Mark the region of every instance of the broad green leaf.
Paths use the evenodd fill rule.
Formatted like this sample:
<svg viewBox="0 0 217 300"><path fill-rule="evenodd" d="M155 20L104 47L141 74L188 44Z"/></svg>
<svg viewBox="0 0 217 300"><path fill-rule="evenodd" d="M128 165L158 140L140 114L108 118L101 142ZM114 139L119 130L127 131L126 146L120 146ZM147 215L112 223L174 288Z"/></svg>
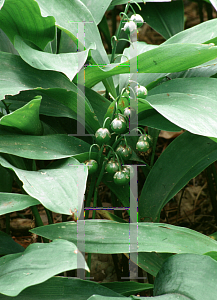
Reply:
<svg viewBox="0 0 217 300"><path fill-rule="evenodd" d="M76 244L82 241L85 245L85 251L89 253L130 253L130 248L129 229L131 234L137 234L137 252L144 252L177 253L189 253L202 254L206 252L217 250L217 242L210 238L198 232L186 228L160 223L147 223L143 222L127 224L106 220L90 220L80 221L78 220L77 224L74 222L68 222L44 226L33 229L30 231L32 232L52 240L58 238L65 239ZM79 235L79 226L84 230L85 234ZM79 251L84 251L82 247Z"/></svg>
<svg viewBox="0 0 217 300"><path fill-rule="evenodd" d="M208 96L203 96L196 94L170 92L171 93L163 93L150 96L146 98L147 102L157 111L167 119L171 122L180 127L192 133L200 135L213 137L217 137L217 103L216 99L211 98Z"/></svg>
<svg viewBox="0 0 217 300"><path fill-rule="evenodd" d="M100 118L102 118L102 109L100 112L99 106L102 108L107 106L104 102L104 98L100 96L96 96L94 92L87 93L88 98L84 95L79 95L76 87L76 91L68 91L64 89L47 89L22 91L18 95L12 96L6 96L8 100L5 100L5 104L10 105L10 110L14 110L19 108L26 104L32 98L37 95L42 97L39 113L44 115L58 117L65 117L75 119L79 116L82 117L84 114L79 109L77 114L77 101L84 102L85 117L86 127L85 127L88 132L93 133L99 128L100 124L97 117L99 115ZM97 110L97 116L90 103L92 103ZM4 105L0 103L0 106L4 109ZM95 102L98 102L97 106Z"/></svg>
<svg viewBox="0 0 217 300"><path fill-rule="evenodd" d="M193 133L208 136L216 137L216 131L215 129L217 126L215 113L217 104L216 97L216 78L199 78L180 78L168 81L152 89L149 93L149 95L146 100L161 114L166 118L180 127L185 129ZM207 88L209 89L209 93L207 95Z"/></svg>
<svg viewBox="0 0 217 300"><path fill-rule="evenodd" d="M23 60L31 66L37 69L42 70L46 70L58 71L64 73L71 81L74 77L80 71L84 64L88 56L89 48L84 51L73 53L67 53L55 54L39 51L32 48L25 43L24 39L17 35L14 39L14 44L15 48L18 52ZM91 49L96 48L92 44Z"/></svg>
<svg viewBox="0 0 217 300"><path fill-rule="evenodd" d="M166 41L162 44L160 45L162 46L170 44L181 43L190 43L188 44L195 43L211 43L211 42L215 44L217 43L217 35L216 31L217 27L217 19L212 19L214 20L209 20L205 22L199 24L183 31L178 33ZM213 45L209 45L210 48Z"/></svg>
<svg viewBox="0 0 217 300"><path fill-rule="evenodd" d="M13 175L6 169L1 166L0 167L0 192L11 192L12 190L13 179ZM0 203L1 201L1 196L0 198ZM0 208L0 212L1 214L1 210Z"/></svg>
<svg viewBox="0 0 217 300"><path fill-rule="evenodd" d="M75 158L70 158L57 161L51 164L49 168L36 171L28 171L16 168L5 160L4 158L0 156L0 163L1 165L14 171L18 177L23 183L23 189L32 197L39 201L47 208L52 211L68 215L75 214L79 217L83 203L83 199L86 186L87 174L87 168L85 165L81 165Z"/></svg>
<svg viewBox="0 0 217 300"><path fill-rule="evenodd" d="M111 64L103 67L95 66L87 66L85 73L85 83L87 87L91 87L100 81L110 76L119 74L130 73L130 65L136 64L138 73L167 73L178 72L194 67L212 59L216 58L217 54L217 47L208 45L198 44L174 44L170 45L163 45L156 48L143 53L123 63L119 64Z"/></svg>
<svg viewBox="0 0 217 300"><path fill-rule="evenodd" d="M99 31L94 19L94 18L88 8L79 0L74 0L73 2L70 0L54 1L51 6L48 1L44 0L37 0L41 10L43 16L47 16L51 15L55 18L57 27L66 33L72 40L77 46L77 51L84 50L84 42L86 47L90 47L93 41L96 43L96 50L91 52L93 59L97 64L109 63L108 59L107 54L103 45ZM109 78L103 81L108 90L115 98L116 92L112 78ZM100 8L102 5L100 3Z"/></svg>
<svg viewBox="0 0 217 300"><path fill-rule="evenodd" d="M155 110L153 109L149 110L146 110L142 112L138 115L138 124L141 125L146 126L160 130L163 130L173 132L178 132L183 129L179 127L178 126L171 122Z"/></svg>
<svg viewBox="0 0 217 300"><path fill-rule="evenodd" d="M5 233L1 231L0 232L0 255L4 255L17 253L22 252L25 250L22 246L16 243L10 236Z"/></svg>
<svg viewBox="0 0 217 300"><path fill-rule="evenodd" d="M98 64L103 63L107 63L109 62L96 24L93 16L88 8L81 1L77 0L72 1L68 0L57 1L53 1L51 5L48 1L44 0L36 0L41 10L43 16L47 16L51 15L55 18L57 26L69 35L72 40L77 44L77 35L80 42L79 50L84 50L84 42L82 46L82 42L85 38L85 47L90 47L93 41L96 43L96 50L92 51L93 58ZM80 26L80 31L78 31L78 26Z"/></svg>
<svg viewBox="0 0 217 300"><path fill-rule="evenodd" d="M77 118L77 113L57 100L50 96L43 92L43 90L29 90L25 91L21 91L19 94L12 96L7 95L5 101L4 101L8 106L9 104L10 111L14 111L19 108L20 108L30 101L29 100L35 97L36 96L42 96L41 105L40 104L39 114L56 117L63 117L75 119ZM0 101L0 107L4 109L4 104ZM75 97L71 98L75 100Z"/></svg>
<svg viewBox="0 0 217 300"><path fill-rule="evenodd" d="M172 93L174 92L181 93L185 92L187 94L196 94L202 96L207 96L207 87L209 87L209 92L208 97L214 100L216 96L215 92L216 82L217 84L217 79L213 78L203 78L199 77L201 78L179 78L167 81L149 91L148 97L149 96L165 93Z"/></svg>
<svg viewBox="0 0 217 300"><path fill-rule="evenodd" d="M77 300L87 300L91 295L96 294L102 296L100 297L107 296L117 297L119 294L95 282L88 280L82 280L77 278L67 277L52 277L44 282L33 286L28 287L17 296L12 298L18 300L39 300L37 299L46 300L72 300L72 297ZM0 300L7 300L11 299L11 297L0 294ZM122 299L126 299L126 297L122 296Z"/></svg>
<svg viewBox="0 0 217 300"><path fill-rule="evenodd" d="M30 244L25 251L20 254L12 254L0 258L0 293L10 296L16 296L27 287L43 282L55 275L68 270L77 269L78 263L85 266L85 270L89 270L83 256L74 244L65 240L56 240L51 243L45 244L40 243Z"/></svg>
<svg viewBox="0 0 217 300"><path fill-rule="evenodd" d="M162 268L158 274L155 280L154 291L154 295L156 296L164 294L177 293L195 300L216 300L216 292L217 274L216 270L217 266L217 262L209 257L205 256L198 255L192 254L183 254L181 255L176 255L169 258L164 264Z"/></svg>
<svg viewBox="0 0 217 300"><path fill-rule="evenodd" d="M50 71L44 71L38 70L29 66L29 65L22 61L22 59L16 55L13 55L9 53L0 52L0 58L1 62L0 67L0 99L3 99L5 95L13 95L17 94L22 90L30 90L35 89L39 90L44 89L42 92L52 99L58 100L60 102L77 114L77 101L85 101L85 119L88 127L94 132L98 129L100 125L96 117L92 108L87 99L74 83L70 82L68 78L64 75L58 72ZM79 109L78 113L80 117L83 117L83 113ZM19 81L17 78L17 70L19 70Z"/></svg>
<svg viewBox="0 0 217 300"><path fill-rule="evenodd" d="M187 184L189 180L196 176L200 173L213 162L217 160L217 144L208 138L192 134L185 132L175 139L166 149L161 155L154 165L147 178L142 190L139 203L139 212L145 221L151 221L155 222L159 220L160 213L165 204L182 188Z"/></svg>
<svg viewBox="0 0 217 300"><path fill-rule="evenodd" d="M210 257L216 261L217 261L217 252L215 251L210 251L212 252L208 252L203 255L205 255Z"/></svg>
<svg viewBox="0 0 217 300"><path fill-rule="evenodd" d="M162 35L166 39L167 39L176 34L184 30L184 9L182 1L173 1L169 2L165 2L161 3L155 2L147 3L145 6L141 4L142 10L141 12L135 5L136 14L137 13L143 17L144 21L148 23L151 27Z"/></svg>
<svg viewBox="0 0 217 300"><path fill-rule="evenodd" d="M215 232L216 233L212 233L210 236L209 234L210 238L211 238L215 240L217 240L217 232Z"/></svg>
<svg viewBox="0 0 217 300"><path fill-rule="evenodd" d="M35 98L19 109L7 115L3 116L0 120L0 125L12 127L14 127L20 130L25 134L34 135L41 135L43 132L43 127L39 118L39 111L41 100L41 96L36 96Z"/></svg>
<svg viewBox="0 0 217 300"><path fill-rule="evenodd" d="M138 55L153 49L157 49L159 46L155 45L151 45L144 42L136 41L130 45L130 47L124 49L123 54L124 56L121 57L121 63L122 63L126 62L127 58L132 58L131 59L137 55ZM136 81L141 85L145 86L148 90L151 89L153 84L155 85L160 80L168 73L137 73L136 76L137 77ZM130 79L129 74L120 74L119 77L119 91L120 91L124 88L130 83L129 81Z"/></svg>
<svg viewBox="0 0 217 300"><path fill-rule="evenodd" d="M78 119L78 117L83 119L85 116L85 127L88 131L89 133L94 134L100 126L100 124L96 115L88 99L79 89L79 88L74 85L73 90L74 91L69 91L61 89L49 89L43 90L43 93L47 96L56 100L67 107L68 108L75 114L75 119ZM79 102L83 104L81 104L84 109L84 111L81 110L83 109L78 108L77 104Z"/></svg>
<svg viewBox="0 0 217 300"><path fill-rule="evenodd" d="M192 297L191 299L180 294L174 293L176 294L170 294L162 295L155 297L145 297L135 296L131 296L130 299L143 300L178 300L192 300ZM87 299L88 300L122 300L125 298L119 297L112 297L96 295L94 295Z"/></svg>
<svg viewBox="0 0 217 300"><path fill-rule="evenodd" d="M165 253L147 252L139 252L138 255L138 261L132 261L136 264L138 264L138 266L150 274L156 277L157 274L161 268L164 262L169 256L174 255L171 253Z"/></svg>
<svg viewBox="0 0 217 300"><path fill-rule="evenodd" d="M8 135L2 134L0 140L0 152L14 155L31 159L46 160L51 160L64 158L74 156L89 151L90 145L82 140L73 136L62 135L60 134L55 135L39 136L15 135ZM95 151L94 147L92 151Z"/></svg>
<svg viewBox="0 0 217 300"><path fill-rule="evenodd" d="M28 195L19 194L11 193L0 193L0 215L4 215L4 214L16 211L22 210L26 208L31 206L40 204L41 203L37 200L33 198Z"/></svg>
<svg viewBox="0 0 217 300"><path fill-rule="evenodd" d="M38 3L33 0L21 0L17 1L9 0L5 0L4 4L0 12L0 27L7 35L10 39L13 44L14 42L14 38L17 34L28 40L32 42L43 50L48 42L54 39L55 31L55 20L53 16L43 17L42 18Z"/></svg>
<svg viewBox="0 0 217 300"><path fill-rule="evenodd" d="M151 289L153 288L153 284L135 282L133 281L127 282L113 282L101 283L101 285L106 287L120 294L127 296L129 296L133 294L138 293L145 290Z"/></svg>
<svg viewBox="0 0 217 300"><path fill-rule="evenodd" d="M128 0L112 0L111 5L112 6L124 4L127 4L128 2ZM149 0L145 1L146 2L167 2L171 0L156 0L158 1L154 0ZM143 3L145 2L142 0L135 0L135 2L139 3Z"/></svg>
<svg viewBox="0 0 217 300"><path fill-rule="evenodd" d="M100 95L100 94L89 88L85 87L85 96L89 101L91 105L93 108L95 115L96 113L97 119L98 119L101 126L103 125L104 117L108 108L111 103L108 99Z"/></svg>
<svg viewBox="0 0 217 300"><path fill-rule="evenodd" d="M58 72L50 71L45 72L31 67L22 60L19 56L4 52L0 52L0 62L1 60L0 69L0 99L3 99L5 95L13 95L17 94L22 90L27 90L37 88L61 88L66 90L71 91L75 90L75 85L64 75Z"/></svg>
<svg viewBox="0 0 217 300"><path fill-rule="evenodd" d="M94 19L96 24L99 24L107 9L112 1L113 0L104 0L103 2L99 0L81 0L82 3L88 8ZM97 6L97 10L96 8Z"/></svg>
<svg viewBox="0 0 217 300"><path fill-rule="evenodd" d="M4 30L0 29L0 42L1 40L0 47L0 51L4 52L8 52L14 54L19 55L15 48L14 47L10 40L7 36L3 31Z"/></svg>
<svg viewBox="0 0 217 300"><path fill-rule="evenodd" d="M108 47L108 50L111 54L112 52L111 38L111 34L109 28L109 27L106 16L104 15L102 19L98 25L98 27L100 31L103 35L105 39L105 41ZM116 53L119 53L117 49ZM123 34L123 31L122 32Z"/></svg>
<svg viewBox="0 0 217 300"><path fill-rule="evenodd" d="M211 3L215 9L216 11L217 9L217 1L215 0L210 0Z"/></svg>

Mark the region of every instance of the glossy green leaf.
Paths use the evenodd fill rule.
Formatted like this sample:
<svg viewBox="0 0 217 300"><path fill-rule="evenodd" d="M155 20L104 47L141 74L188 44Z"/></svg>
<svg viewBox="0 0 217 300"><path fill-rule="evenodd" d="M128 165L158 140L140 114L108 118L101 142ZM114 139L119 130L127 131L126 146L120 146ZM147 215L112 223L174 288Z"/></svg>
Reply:
<svg viewBox="0 0 217 300"><path fill-rule="evenodd" d="M146 126L157 129L162 130L173 132L178 132L183 129L171 122L155 110L153 109L149 110L146 110L142 112L138 115L138 124L141 125Z"/></svg>
<svg viewBox="0 0 217 300"><path fill-rule="evenodd" d="M137 240L138 244L137 249L138 252L151 252L174 253L191 253L202 254L206 252L217 250L217 242L210 238L198 232L186 228L160 223L147 223L143 222L127 224L106 220L90 220L80 221L78 220L77 224L74 222L68 222L44 226L33 229L30 231L32 232L52 240L58 238L65 239L74 243L83 241L85 245L85 251L91 253L129 253L130 251L129 229L132 234L137 234L137 227L138 229L138 233ZM84 230L85 234L79 235L79 226ZM84 249L80 249L82 252Z"/></svg>
<svg viewBox="0 0 217 300"><path fill-rule="evenodd" d="M49 96L49 92L46 90L45 94L42 90L25 90L27 91L22 91L18 94L13 96L7 95L5 100L4 102L10 107L10 111L14 111L19 108L20 108L25 105L28 101L36 96L42 96L41 105L40 104L39 114L56 117L63 117L75 119L77 118L77 113L68 107L63 104L59 101L55 99L51 96ZM0 107L4 109L4 104L0 101ZM72 100L76 101L74 96Z"/></svg>
<svg viewBox="0 0 217 300"><path fill-rule="evenodd" d="M14 155L31 159L48 160L59 159L74 156L89 151L90 145L77 137L58 134L59 135L38 136L16 135L1 135L0 142L0 152Z"/></svg>
<svg viewBox="0 0 217 300"><path fill-rule="evenodd" d="M45 89L41 92L51 99L50 100L54 99L60 102L72 110L72 112L77 114L77 101L85 101L85 120L88 127L94 132L98 129L100 125L88 100L77 87L74 83L70 82L68 78L64 75L58 72L50 71L42 71L31 67L27 64L19 57L8 53L0 52L0 58L1 62L0 67L0 99L3 99L5 95L13 95L17 94L22 90L37 89L42 90L39 88ZM78 109L78 113L80 117L83 117L83 113ZM17 78L17 70L19 70L19 81Z"/></svg>
<svg viewBox="0 0 217 300"><path fill-rule="evenodd" d="M140 198L139 207L139 212L143 219L149 222L150 220L155 222L159 220L160 213L165 204L187 184L189 180L196 176L208 166L217 159L217 144L208 138L191 134L187 132L185 132L178 137L169 145L156 162L151 170L143 187Z"/></svg>
<svg viewBox="0 0 217 300"><path fill-rule="evenodd" d="M91 52L93 59L97 64L109 63L108 59L107 54L103 45L99 31L94 19L90 11L81 1L77 0L72 1L68 0L57 1L53 2L51 7L48 1L44 0L37 0L41 10L43 16L47 16L51 15L55 18L57 27L66 33L72 40L77 46L77 51L84 50L84 41L85 43L85 47L90 47L93 41L96 43L96 50ZM113 79L109 78L104 81L109 91L115 98L116 92L114 86ZM100 7L102 7L102 3L100 3Z"/></svg>
<svg viewBox="0 0 217 300"><path fill-rule="evenodd" d="M39 201L47 208L52 211L68 215L75 213L79 217L83 203L83 199L86 186L87 174L87 167L81 164L74 158L70 158L57 161L51 164L49 168L36 171L28 171L16 168L5 160L4 158L0 156L0 163L1 165L14 171L18 177L23 183L23 189L32 197Z"/></svg>
<svg viewBox="0 0 217 300"><path fill-rule="evenodd" d="M193 133L208 136L216 136L216 130L217 122L216 124L215 108L217 104L216 97L216 78L199 78L180 78L168 81L152 89L148 94L152 97L147 96L147 101L160 113L172 122L181 127ZM167 106L168 114L165 110L160 108L163 103ZM209 87L209 92L207 95L207 87Z"/></svg>
<svg viewBox="0 0 217 300"><path fill-rule="evenodd" d="M214 20L209 20L205 22L199 24L183 31L175 35L163 43L162 45L165 45L179 43L211 43L211 42L215 44L217 43L217 36L216 32L217 26L217 19L212 19ZM209 46L212 47L212 45Z"/></svg>
<svg viewBox="0 0 217 300"><path fill-rule="evenodd" d="M28 287L17 296L12 298L11 297L0 294L0 300L7 300L11 299L22 300L38 300L39 298L42 300L72 300L72 296L77 300L87 300L91 295L96 294L102 296L100 297L106 296L117 297L119 294L95 282L88 280L82 280L77 278L65 277L53 277L42 283L32 286ZM126 299L126 297L122 296L122 299Z"/></svg>
<svg viewBox="0 0 217 300"><path fill-rule="evenodd" d="M28 195L19 194L11 193L0 193L0 215L4 215L4 214L16 211L22 210L26 208L31 206L40 204L41 203L37 200L33 198Z"/></svg>
<svg viewBox="0 0 217 300"><path fill-rule="evenodd" d="M95 131L99 128L100 124L98 120L98 115L102 120L102 115L103 111L105 105L103 100L99 97L95 96L95 93L87 93L87 97L79 94L76 87L76 91L68 91L64 89L55 89L33 90L24 91L14 96L7 96L6 104L10 105L10 109L14 110L24 105L35 95L42 95L42 100L39 113L44 115L58 117L64 117L71 118L76 120L79 117L84 117L84 113L77 109L77 102L84 102L85 118L86 130L91 133L95 133ZM89 101L89 97L94 97L95 99ZM95 113L95 108L97 111L97 116ZM94 111L91 103L91 102L94 106ZM101 111L99 108L100 105ZM96 102L98 103L96 106Z"/></svg>
<svg viewBox="0 0 217 300"><path fill-rule="evenodd" d="M199 77L201 78L179 78L171 80L169 80L150 90L148 96L165 93L175 93L173 92L181 93L185 92L187 94L194 94L203 96L207 96L207 87L209 87L209 98L215 99L215 89L217 81L217 79L213 78L203 78Z"/></svg>
<svg viewBox="0 0 217 300"><path fill-rule="evenodd" d="M0 58L1 62L0 67L0 99L3 99L5 95L13 95L17 94L22 90L27 90L37 88L62 88L71 91L76 88L74 84L64 75L58 72L50 71L45 72L31 67L22 60L19 56L4 52L0 52ZM19 72L19 77L17 77L17 72Z"/></svg>
<svg viewBox="0 0 217 300"><path fill-rule="evenodd" d="M96 24L100 24L99 23L104 15L107 9L112 1L113 0L104 0L103 2L99 0L81 0L82 3L87 7L94 18ZM97 10L96 8L97 6Z"/></svg>
<svg viewBox="0 0 217 300"><path fill-rule="evenodd" d="M217 1L215 0L210 0L210 2L213 6L215 9L216 11L217 9Z"/></svg>
<svg viewBox="0 0 217 300"><path fill-rule="evenodd" d="M18 53L14 47L10 40L7 36L3 31L4 30L0 29L0 42L1 40L0 47L0 51L7 52L18 55Z"/></svg>
<svg viewBox="0 0 217 300"><path fill-rule="evenodd" d="M0 192L10 192L12 191L13 175L6 169L1 166L0 167L0 179L1 177L0 184ZM0 197L0 201L1 203L1 199ZM1 214L1 210L0 208L0 212Z"/></svg>
<svg viewBox="0 0 217 300"><path fill-rule="evenodd" d="M217 54L217 47L208 45L198 44L174 44L170 45L163 45L134 57L126 62L119 64L113 64L106 66L102 67L96 66L87 66L85 73L85 83L87 87L91 87L100 81L110 76L119 74L130 73L130 65L132 64L137 65L137 69L138 73L166 73L179 72L196 66L210 60L216 58Z"/></svg>
<svg viewBox="0 0 217 300"><path fill-rule="evenodd" d="M93 41L96 43L96 50L92 51L92 55L94 60L98 63L108 63L108 59L96 24L94 18L91 13L89 9L81 1L77 0L72 1L68 0L56 1L52 2L52 6L47 0L37 0L43 16L48 16L52 15L56 21L56 25L61 29L66 32L75 43L77 43L77 34L79 42L79 50L84 50L84 42L82 46L82 41L84 41L84 35L85 33L85 47L90 47ZM78 34L78 24L80 24L80 31ZM106 0L105 5L108 1ZM100 12L100 8L98 11Z"/></svg>
<svg viewBox="0 0 217 300"><path fill-rule="evenodd" d="M128 0L112 0L111 5L112 6L124 4L127 4L128 2ZM135 0L135 2L139 3L143 3L145 2L142 0ZM159 0L156 2L167 2L171 0L169 0ZM146 0L148 1L144 1L146 2L154 2L157 0Z"/></svg>
<svg viewBox="0 0 217 300"><path fill-rule="evenodd" d="M169 258L164 264L162 268L155 279L154 294L156 296L164 294L173 293L177 293L187 297L190 299L203 300L215 300L216 296L215 289L216 291L217 275L216 270L217 266L217 262L209 257L205 256L198 255L192 254L185 254L181 255L176 255Z"/></svg>
<svg viewBox="0 0 217 300"><path fill-rule="evenodd" d="M15 48L18 52L22 59L31 66L37 69L42 70L46 70L58 71L64 73L71 81L74 77L80 71L84 64L88 56L89 47L87 50L79 52L71 53L54 54L40 51L34 49L25 43L24 39L17 35L14 39L14 44ZM95 45L90 45L91 49L95 49Z"/></svg>
<svg viewBox="0 0 217 300"><path fill-rule="evenodd" d="M144 42L139 41L135 41L137 42L132 43L130 47L124 49L123 54L124 56L121 57L121 63L122 63L126 62L127 58L131 58L148 51L153 49L157 49L159 47L156 45L151 45ZM137 73L137 77L136 81L140 84L146 87L147 87L148 90L152 88L151 85L156 84L157 84L158 80L161 80L168 73ZM119 77L119 89L121 92L121 89L126 87L130 82L129 83L130 78L128 74L120 74Z"/></svg>
<svg viewBox="0 0 217 300"><path fill-rule="evenodd" d="M155 30L161 34L165 39L167 39L176 34L184 30L184 9L182 1L173 1L169 2L162 2L164 3L156 2L152 2L145 5L141 5L143 11L140 11L136 6L136 13L140 14L143 18L145 22Z"/></svg>
<svg viewBox="0 0 217 300"><path fill-rule="evenodd" d="M21 130L24 134L35 135L41 135L43 132L43 127L39 118L39 111L41 100L41 96L36 96L36 97L21 108L7 115L3 116L0 120L0 125L12 127L14 127Z"/></svg>
<svg viewBox="0 0 217 300"><path fill-rule="evenodd" d="M208 96L202 96L197 94L179 93L167 93L159 94L147 97L147 102L156 110L162 115L170 121L176 125L190 132L195 134L213 137L217 137L217 114L215 113L217 109L217 103L216 99L211 98Z"/></svg>
<svg viewBox="0 0 217 300"><path fill-rule="evenodd" d="M45 281L55 275L68 270L76 269L78 263L85 265L85 270L89 270L82 254L78 250L76 246L72 243L64 240L57 240L47 244L38 243L32 244L21 254L13 254L0 258L0 293L10 296L16 296L25 288ZM11 284L12 280L14 284Z"/></svg>
<svg viewBox="0 0 217 300"><path fill-rule="evenodd" d="M215 251L210 251L212 252L208 252L203 255L205 255L210 257L216 261L217 261L217 252Z"/></svg>
<svg viewBox="0 0 217 300"><path fill-rule="evenodd" d="M133 281L131 281L129 282L113 282L101 283L101 285L106 287L120 294L127 296L129 296L138 292L150 289L154 288L152 284L135 282Z"/></svg>
<svg viewBox="0 0 217 300"><path fill-rule="evenodd" d="M0 255L4 255L18 253L23 252L25 249L20 245L13 240L10 236L5 233L1 231L0 232Z"/></svg>
<svg viewBox="0 0 217 300"><path fill-rule="evenodd" d="M100 31L103 35L105 39L106 43L108 47L109 52L112 53L111 38L111 34L110 32L108 23L105 14L102 19L98 25L98 27ZM117 53L119 53L118 51Z"/></svg>
<svg viewBox="0 0 217 300"><path fill-rule="evenodd" d="M43 90L43 93L47 96L56 100L71 110L75 115L74 119L78 119L78 117L83 120L85 116L85 127L89 133L94 134L96 130L100 127L100 124L96 115L87 97L75 86L74 85L73 90L74 91L70 91L59 89L50 89ZM84 111L81 110L83 109L78 108L77 104L79 102L83 104L81 104L84 109Z"/></svg>
<svg viewBox="0 0 217 300"><path fill-rule="evenodd" d="M95 115L96 113L97 119L98 119L101 126L103 125L104 117L109 106L111 102L106 98L102 96L98 93L96 92L92 89L85 87L85 96L89 101L91 105L93 108Z"/></svg>
<svg viewBox="0 0 217 300"><path fill-rule="evenodd" d="M1 29L5 32L10 39L13 44L14 42L14 38L17 34L28 40L32 42L43 50L48 42L54 39L55 31L55 21L54 17L50 15L47 17L42 17L41 14L38 3L33 0L21 0L17 1L9 0L5 0L3 7L1 8L0 15L1 20L0 25Z"/></svg>
<svg viewBox="0 0 217 300"><path fill-rule="evenodd" d="M176 294L168 294L155 297L149 297L131 296L130 299L143 300L177 300L193 300L180 294L174 293ZM87 299L88 300L122 300L125 298L119 297L107 297L96 295L94 295Z"/></svg>
<svg viewBox="0 0 217 300"><path fill-rule="evenodd" d="M174 255L171 253L165 253L147 252L139 252L138 255L138 261L132 261L136 264L138 264L138 266L150 274L156 277L157 274L161 268L164 262L169 256Z"/></svg>

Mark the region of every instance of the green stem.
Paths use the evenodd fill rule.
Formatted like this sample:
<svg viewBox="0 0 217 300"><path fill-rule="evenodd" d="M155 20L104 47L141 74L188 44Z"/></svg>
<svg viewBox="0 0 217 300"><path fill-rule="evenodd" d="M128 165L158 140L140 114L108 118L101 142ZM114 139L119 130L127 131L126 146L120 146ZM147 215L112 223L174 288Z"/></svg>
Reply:
<svg viewBox="0 0 217 300"><path fill-rule="evenodd" d="M130 3L130 6L134 14L136 14L136 13L132 5Z"/></svg>
<svg viewBox="0 0 217 300"><path fill-rule="evenodd" d="M97 204L97 197L98 191L98 187L95 187L94 195L93 208L95 208L96 208ZM92 219L95 219L96 210L94 209L93 210Z"/></svg>
<svg viewBox="0 0 217 300"><path fill-rule="evenodd" d="M89 161L91 158L91 154L92 148L93 146L97 146L99 151L100 148L98 144L92 144L89 150Z"/></svg>
<svg viewBox="0 0 217 300"><path fill-rule="evenodd" d="M114 150L110 145L107 145L107 147L111 148L111 150L116 157L119 165L119 171L121 171L121 166L119 158L117 154Z"/></svg>
<svg viewBox="0 0 217 300"><path fill-rule="evenodd" d="M108 119L112 120L110 119L112 118L108 117L104 120L103 124L103 128L105 128L106 123L107 119Z"/></svg>
<svg viewBox="0 0 217 300"><path fill-rule="evenodd" d="M91 270L91 253L88 253L87 264L90 270ZM90 276L90 272L87 272L86 277L89 278Z"/></svg>
<svg viewBox="0 0 217 300"><path fill-rule="evenodd" d="M114 47L112 49L112 53L110 63L113 63L114 61L114 59L116 51L117 45L117 41L115 44L114 42ZM124 18L122 18L119 25L117 32L116 38L118 41L118 37L119 38L122 26L122 25ZM128 10L130 4L128 2L125 8L124 13L126 14Z"/></svg>
<svg viewBox="0 0 217 300"><path fill-rule="evenodd" d="M114 143L111 148L112 148L112 149L116 149L117 146L122 138L122 136L120 136ZM107 156L107 159L109 159L111 154L111 150L110 148L110 150Z"/></svg>
<svg viewBox="0 0 217 300"><path fill-rule="evenodd" d="M50 224L51 224L55 223L53 222L52 213L51 211L44 207L48 220L49 225Z"/></svg>
<svg viewBox="0 0 217 300"><path fill-rule="evenodd" d="M131 0L132 3L133 1L134 5L135 3L141 12L141 7L140 6L135 0ZM143 0L143 3L145 4L147 3ZM134 11L134 10L131 5L130 5L133 11Z"/></svg>
<svg viewBox="0 0 217 300"><path fill-rule="evenodd" d="M31 205L31 209L35 219L36 226L39 227L44 225L41 218L36 205L32 206ZM44 243L49 243L49 240L46 238L42 238Z"/></svg>
<svg viewBox="0 0 217 300"><path fill-rule="evenodd" d="M100 167L101 163L101 158L103 158L103 152L104 148L102 144L98 157L98 164Z"/></svg>
<svg viewBox="0 0 217 300"><path fill-rule="evenodd" d="M90 205L94 189L96 178L96 173L94 174L93 175L91 179L89 190L88 195L85 206L88 207L90 207ZM85 213L85 219L88 219L89 215L89 210L86 210Z"/></svg>

